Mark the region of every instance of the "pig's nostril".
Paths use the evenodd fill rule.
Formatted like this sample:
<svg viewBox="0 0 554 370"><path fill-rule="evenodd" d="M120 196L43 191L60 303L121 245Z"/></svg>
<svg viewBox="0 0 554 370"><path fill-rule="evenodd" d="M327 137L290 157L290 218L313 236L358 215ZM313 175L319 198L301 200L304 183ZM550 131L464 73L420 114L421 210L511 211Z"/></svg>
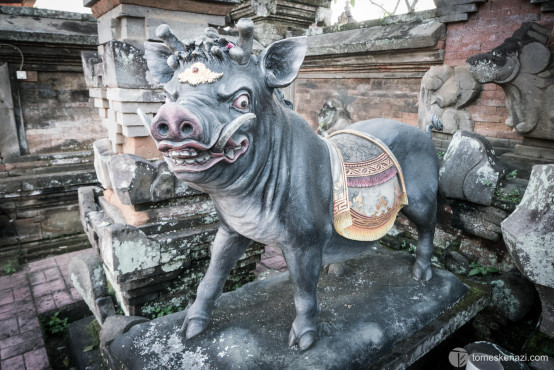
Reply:
<svg viewBox="0 0 554 370"><path fill-rule="evenodd" d="M158 132L161 136L166 136L169 134L170 130L169 125L165 123L160 123L157 128Z"/></svg>
<svg viewBox="0 0 554 370"><path fill-rule="evenodd" d="M190 136L193 132L194 128L193 127L190 123L183 123L181 126L181 131L184 136Z"/></svg>

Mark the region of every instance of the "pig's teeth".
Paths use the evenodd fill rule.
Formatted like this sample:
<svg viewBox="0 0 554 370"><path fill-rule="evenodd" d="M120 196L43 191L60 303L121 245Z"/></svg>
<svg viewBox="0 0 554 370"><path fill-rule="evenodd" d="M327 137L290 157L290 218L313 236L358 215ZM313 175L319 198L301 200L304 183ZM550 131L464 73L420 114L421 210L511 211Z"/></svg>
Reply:
<svg viewBox="0 0 554 370"><path fill-rule="evenodd" d="M195 160L193 159L185 159L184 161L188 164L194 164L195 162Z"/></svg>
<svg viewBox="0 0 554 370"><path fill-rule="evenodd" d="M179 155L179 152L178 152L174 150L172 151L171 152L171 156L175 156L174 157Z"/></svg>
<svg viewBox="0 0 554 370"><path fill-rule="evenodd" d="M233 149L235 150L240 150L241 148L241 146L238 146Z"/></svg>
<svg viewBox="0 0 554 370"><path fill-rule="evenodd" d="M181 165L184 163L184 160L182 159L177 159L176 158L175 163Z"/></svg>
<svg viewBox="0 0 554 370"><path fill-rule="evenodd" d="M234 159L235 155L234 150L229 148L230 149L225 149L224 152L225 156L230 159Z"/></svg>
<svg viewBox="0 0 554 370"><path fill-rule="evenodd" d="M205 162L205 157L196 157L195 160L197 163L201 163Z"/></svg>
<svg viewBox="0 0 554 370"><path fill-rule="evenodd" d="M180 155L183 156L190 156L191 154L188 150L184 150L182 151L181 151Z"/></svg>
<svg viewBox="0 0 554 370"><path fill-rule="evenodd" d="M196 150L191 148L190 151L190 155L192 156L196 156L198 154Z"/></svg>

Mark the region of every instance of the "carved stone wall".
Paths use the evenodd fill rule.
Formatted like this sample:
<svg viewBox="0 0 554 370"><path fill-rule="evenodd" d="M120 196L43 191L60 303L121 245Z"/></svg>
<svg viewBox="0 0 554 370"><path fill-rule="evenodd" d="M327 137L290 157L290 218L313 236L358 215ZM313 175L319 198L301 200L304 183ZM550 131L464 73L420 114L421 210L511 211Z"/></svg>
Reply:
<svg viewBox="0 0 554 370"><path fill-rule="evenodd" d="M468 14L468 20L454 23L448 23L446 32L445 45L444 64L451 66L465 66L468 58L476 54L490 51L501 44L515 32L524 22L533 21L552 30L554 26L554 12L542 8L544 2L540 4L534 1L524 0L489 0L485 2L477 2L477 12ZM493 84L485 83L481 94L477 100L467 108L474 122L474 131L488 138L496 149L513 151L516 145L523 142L523 137L509 127L504 124L509 115L506 106L506 95L500 86ZM552 51L554 43L552 33L546 46Z"/></svg>
<svg viewBox="0 0 554 370"><path fill-rule="evenodd" d="M393 17L383 24L373 21L323 28L308 37L308 52L296 82L294 99L296 109L316 130L318 125L318 114L327 101L336 100L346 107L353 121L379 117L396 119L417 126L418 98L421 78L430 67L443 62L445 25L433 18L434 12L423 12L413 15Z"/></svg>

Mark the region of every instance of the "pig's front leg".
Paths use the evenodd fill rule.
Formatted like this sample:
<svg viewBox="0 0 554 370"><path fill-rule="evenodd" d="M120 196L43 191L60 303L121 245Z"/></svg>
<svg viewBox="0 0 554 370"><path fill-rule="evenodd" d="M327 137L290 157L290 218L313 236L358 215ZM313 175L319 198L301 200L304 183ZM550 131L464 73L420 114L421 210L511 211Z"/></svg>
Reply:
<svg viewBox="0 0 554 370"><path fill-rule="evenodd" d="M306 249L301 249L293 247L284 248L284 254L291 277L294 293L294 300L296 311L296 316L289 334L289 348L298 345L300 351L304 351L311 347L316 341L317 335L316 319L320 311L320 308L317 297L317 285L322 264L322 249L321 245L316 245Z"/></svg>
<svg viewBox="0 0 554 370"><path fill-rule="evenodd" d="M211 249L211 256L209 266L205 276L198 287L196 300L189 309L182 327L181 331L186 333L186 338L192 338L203 332L207 327L209 323L212 310L217 306L217 301L221 294L224 285L232 268L245 251L250 242L250 240L239 234L228 230L220 226L217 233Z"/></svg>

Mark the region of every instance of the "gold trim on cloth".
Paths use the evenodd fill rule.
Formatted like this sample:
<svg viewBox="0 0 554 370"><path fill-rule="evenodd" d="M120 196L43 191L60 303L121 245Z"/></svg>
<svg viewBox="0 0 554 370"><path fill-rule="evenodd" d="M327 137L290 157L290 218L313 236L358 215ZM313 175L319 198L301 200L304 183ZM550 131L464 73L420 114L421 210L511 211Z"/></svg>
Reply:
<svg viewBox="0 0 554 370"><path fill-rule="evenodd" d="M192 65L179 74L178 78L181 83L188 83L189 85L196 86L200 84L207 83L212 83L216 81L222 77L224 73L218 73L211 71L205 64L198 62Z"/></svg>
<svg viewBox="0 0 554 370"><path fill-rule="evenodd" d="M342 130L334 133L328 137L340 134L349 134L364 138L369 141L368 145L375 144L384 152L374 158L363 162L345 163L339 149L334 142L328 139L322 138L329 150L333 185L333 221L336 231L342 236L349 239L361 241L374 241L385 235L394 223L397 214L403 206L408 205L408 200L401 168L394 155L386 145L378 139L366 134L351 130ZM396 180L389 185L394 187L394 203L388 207L382 196L379 200L379 204L384 203L384 207L377 206L374 213L370 215L364 215L358 204L350 204L347 178L374 175L385 171L394 166L397 171ZM359 193L355 198L354 203L361 202L362 197Z"/></svg>

